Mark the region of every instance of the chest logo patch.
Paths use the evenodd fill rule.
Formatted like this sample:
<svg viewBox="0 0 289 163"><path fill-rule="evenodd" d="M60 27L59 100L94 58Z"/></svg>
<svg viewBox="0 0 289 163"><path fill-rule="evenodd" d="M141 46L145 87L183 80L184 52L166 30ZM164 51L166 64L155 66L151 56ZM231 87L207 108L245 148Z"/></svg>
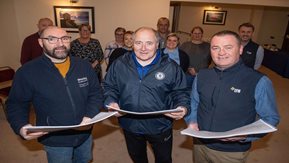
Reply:
<svg viewBox="0 0 289 163"><path fill-rule="evenodd" d="M87 77L82 77L84 78L78 78L77 81L79 85L79 87L84 87L88 86L88 81Z"/></svg>
<svg viewBox="0 0 289 163"><path fill-rule="evenodd" d="M155 74L155 78L158 80L163 80L165 78L165 74L162 72L158 72Z"/></svg>
<svg viewBox="0 0 289 163"><path fill-rule="evenodd" d="M235 93L241 93L241 89L237 89L237 88L232 87L230 88L232 92L233 91Z"/></svg>
<svg viewBox="0 0 289 163"><path fill-rule="evenodd" d="M246 51L247 54L251 55L253 53L250 51Z"/></svg>

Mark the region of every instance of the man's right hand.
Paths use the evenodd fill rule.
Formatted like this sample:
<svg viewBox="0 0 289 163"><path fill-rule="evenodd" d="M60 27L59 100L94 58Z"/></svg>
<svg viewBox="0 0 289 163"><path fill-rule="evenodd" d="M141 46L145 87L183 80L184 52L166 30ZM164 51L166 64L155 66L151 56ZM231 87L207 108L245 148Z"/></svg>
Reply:
<svg viewBox="0 0 289 163"><path fill-rule="evenodd" d="M24 126L20 129L20 134L24 139L29 140L36 139L44 135L48 134L48 132L28 132L26 128L23 127L32 126L31 124L28 124Z"/></svg>
<svg viewBox="0 0 289 163"><path fill-rule="evenodd" d="M188 128L191 128L195 130L199 131L198 124L196 123L190 123L188 126Z"/></svg>
<svg viewBox="0 0 289 163"><path fill-rule="evenodd" d="M188 70L186 71L188 71L190 75L195 76L197 74L194 68L188 68Z"/></svg>
<svg viewBox="0 0 289 163"><path fill-rule="evenodd" d="M116 109L120 109L119 105L117 103L113 102L108 105L109 106L115 108L115 109L109 109L111 108L108 107L109 112L110 111L117 111L115 110ZM123 116L126 114L122 114L118 112L116 112L118 113L114 115L117 117Z"/></svg>

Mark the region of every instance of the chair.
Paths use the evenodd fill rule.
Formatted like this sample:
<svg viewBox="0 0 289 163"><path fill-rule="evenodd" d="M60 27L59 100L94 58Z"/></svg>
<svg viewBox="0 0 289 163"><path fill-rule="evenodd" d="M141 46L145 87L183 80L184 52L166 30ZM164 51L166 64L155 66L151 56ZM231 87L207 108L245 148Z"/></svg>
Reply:
<svg viewBox="0 0 289 163"><path fill-rule="evenodd" d="M12 81L15 73L14 69L8 66L3 66L5 67L0 67L0 82L1 86L0 93L0 102L4 111L5 116L7 117L6 108L5 103L8 97L11 86Z"/></svg>

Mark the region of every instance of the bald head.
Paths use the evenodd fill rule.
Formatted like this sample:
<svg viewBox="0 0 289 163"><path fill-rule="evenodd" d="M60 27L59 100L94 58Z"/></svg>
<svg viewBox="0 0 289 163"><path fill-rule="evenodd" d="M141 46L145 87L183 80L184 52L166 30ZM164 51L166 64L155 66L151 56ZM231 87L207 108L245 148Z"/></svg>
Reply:
<svg viewBox="0 0 289 163"><path fill-rule="evenodd" d="M38 32L40 33L46 28L49 26L52 26L53 24L52 20L48 18L41 18L38 22L37 26L38 28Z"/></svg>
<svg viewBox="0 0 289 163"><path fill-rule="evenodd" d="M141 27L137 29L134 33L133 37L135 40L136 35L141 32L146 31L152 33L153 36L157 42L158 44L158 40L157 31L156 30L150 27Z"/></svg>
<svg viewBox="0 0 289 163"><path fill-rule="evenodd" d="M55 26L49 26L43 30L40 36L42 38L44 38L50 36L55 36L57 37L59 35L67 35L67 32L63 29L59 27Z"/></svg>

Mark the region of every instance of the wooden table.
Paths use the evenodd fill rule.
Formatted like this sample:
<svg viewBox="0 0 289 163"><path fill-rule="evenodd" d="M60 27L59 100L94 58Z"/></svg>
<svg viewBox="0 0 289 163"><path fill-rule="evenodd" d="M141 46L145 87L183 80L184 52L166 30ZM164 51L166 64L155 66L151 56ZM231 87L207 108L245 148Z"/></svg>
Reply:
<svg viewBox="0 0 289 163"><path fill-rule="evenodd" d="M14 80L8 80L10 81L0 82L0 89L7 88L12 86L12 81Z"/></svg>

